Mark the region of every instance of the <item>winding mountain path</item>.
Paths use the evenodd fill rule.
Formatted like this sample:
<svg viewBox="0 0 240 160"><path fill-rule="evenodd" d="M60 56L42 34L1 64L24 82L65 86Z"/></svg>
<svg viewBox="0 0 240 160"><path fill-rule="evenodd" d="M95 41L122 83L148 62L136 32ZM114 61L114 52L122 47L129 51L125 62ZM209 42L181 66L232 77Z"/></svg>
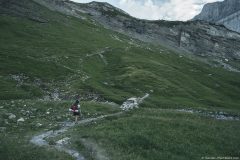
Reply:
<svg viewBox="0 0 240 160"><path fill-rule="evenodd" d="M50 144L44 139L48 138L52 138L57 136L65 132L70 128L76 125L77 125L88 123L95 121L97 121L105 118L108 117L116 116L121 114L124 112L119 112L113 114L103 115L95 118L91 118L85 119L80 121L76 124L73 122L63 122L63 123L62 127L58 130L52 130L45 132L42 133L38 135L33 136L30 142L38 146L50 147ZM62 151L67 153L73 157L77 160L85 160L84 156L76 150L69 148L63 144L62 143L58 143L55 145L54 146L57 150ZM51 146L53 146L52 144Z"/></svg>
<svg viewBox="0 0 240 160"><path fill-rule="evenodd" d="M46 140L48 138L52 138L64 133L64 132L68 131L68 129L77 125L88 123L95 121L97 121L103 119L107 117L117 116L125 112L118 112L116 113L104 115L94 118L83 119L76 124L73 122L65 122L61 123L63 124L61 128L58 130L53 130L47 131L37 135L33 136L30 142L38 146L45 147L47 147L54 146L57 150L62 151L67 153L73 157L77 160L85 160L84 156L76 150L69 148L69 146L68 146L63 143L64 139L60 140L61 142L62 143L58 143L59 141L54 145L50 145ZM149 93L142 97L136 98L134 99L137 99L137 105L143 102L143 100L149 96ZM69 138L65 139L68 140L69 140Z"/></svg>
<svg viewBox="0 0 240 160"><path fill-rule="evenodd" d="M76 124L73 122L64 122L62 123L62 127L58 130L53 130L47 131L37 135L33 136L30 142L38 146L44 147L48 147L52 146L58 150L61 151L65 152L70 155L77 160L85 160L84 156L76 150L74 149L69 148L69 145L65 145L63 141L68 141L70 138L67 137L63 139L58 141L55 145L51 145L45 140L48 138L52 138L56 137L61 134L62 134L67 131L71 128L77 125L89 123L95 121L101 120L107 117L117 116L125 112L118 112L116 113L104 115L94 118L83 119ZM194 114L198 114L202 116L212 117L213 118L219 120L235 120L239 121L240 117L236 116L232 116L226 113L222 112L209 112L197 110L189 109L162 109L164 110L168 110L172 111L189 113ZM149 94L144 95L146 96L135 98L131 98L129 99L134 99L138 103L136 104L131 104L124 102L122 106L120 108L126 111L130 108L132 109L136 107L137 109L139 104L143 102L149 95ZM91 142L84 142L87 140L83 140L83 142L87 144L91 144ZM105 159L109 159L107 158L105 157Z"/></svg>

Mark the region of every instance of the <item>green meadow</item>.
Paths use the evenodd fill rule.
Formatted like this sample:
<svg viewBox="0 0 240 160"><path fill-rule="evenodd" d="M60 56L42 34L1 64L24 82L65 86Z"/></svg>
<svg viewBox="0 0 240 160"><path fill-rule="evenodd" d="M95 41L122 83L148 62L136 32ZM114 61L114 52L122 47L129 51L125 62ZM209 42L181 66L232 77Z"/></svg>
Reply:
<svg viewBox="0 0 240 160"><path fill-rule="evenodd" d="M74 101L74 97L79 94L82 99L82 112L85 118L95 117L106 114L120 112L119 106L127 99L131 97L142 97L146 92L151 95L141 104L139 109L124 113L116 117L106 118L98 122L74 127L64 134L71 137L71 145L82 153L89 159L97 159L91 152L91 150L83 145L81 139L92 141L101 148L108 159L121 160L130 160L187 159L192 160L207 156L234 157L240 157L240 121L226 121L196 114L178 112L174 109L195 109L211 112L225 112L232 115L240 116L240 73L231 72L221 68L217 68L193 59L183 56L162 46L157 46L139 41L106 29L100 25L93 22L87 14L85 20L75 18L51 11L32 2L30 4L39 9L39 15L48 19L48 23L40 23L24 17L5 15L0 16L0 90L0 127L4 128L0 133L0 158L6 160L18 160L55 159L64 160L73 158L67 154L51 148L39 147L29 143L30 138L37 133L53 129L58 129L60 122L73 120L72 116L68 113L68 109ZM43 99L56 91L60 94L60 100ZM19 124L15 121L20 117L24 117L25 123ZM91 101L90 93L96 96L98 101ZM16 115L16 119L8 119L9 113ZM114 105L103 103L107 101L116 103ZM36 127L36 123L41 123L42 127Z"/></svg>

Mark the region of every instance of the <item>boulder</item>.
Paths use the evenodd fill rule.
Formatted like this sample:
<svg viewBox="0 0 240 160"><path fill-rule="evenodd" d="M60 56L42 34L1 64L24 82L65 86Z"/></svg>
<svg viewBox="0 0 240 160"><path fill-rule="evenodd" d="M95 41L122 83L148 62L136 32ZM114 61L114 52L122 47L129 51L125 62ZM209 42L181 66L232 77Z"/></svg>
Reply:
<svg viewBox="0 0 240 160"><path fill-rule="evenodd" d="M0 127L0 132L5 132L6 131L6 127Z"/></svg>
<svg viewBox="0 0 240 160"><path fill-rule="evenodd" d="M7 119L5 119L4 122L7 126L9 123Z"/></svg>
<svg viewBox="0 0 240 160"><path fill-rule="evenodd" d="M15 115L11 113L10 113L8 118L11 119L11 120L16 118L16 115Z"/></svg>
<svg viewBox="0 0 240 160"><path fill-rule="evenodd" d="M20 123L25 121L24 118L21 117L21 118L17 120L17 123Z"/></svg>
<svg viewBox="0 0 240 160"><path fill-rule="evenodd" d="M40 127L44 124L39 123L38 124L37 122L36 127Z"/></svg>
<svg viewBox="0 0 240 160"><path fill-rule="evenodd" d="M60 145L64 145L69 143L70 138L68 137L66 137L62 139L57 141L56 143Z"/></svg>

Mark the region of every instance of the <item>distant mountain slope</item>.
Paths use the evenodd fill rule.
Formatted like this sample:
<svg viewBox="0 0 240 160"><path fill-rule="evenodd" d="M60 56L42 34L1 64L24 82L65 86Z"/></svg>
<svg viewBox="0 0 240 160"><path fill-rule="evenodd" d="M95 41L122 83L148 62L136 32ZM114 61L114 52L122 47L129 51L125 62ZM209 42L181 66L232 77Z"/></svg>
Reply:
<svg viewBox="0 0 240 160"><path fill-rule="evenodd" d="M214 64L219 64L232 71L237 71L238 65L233 65L240 60L240 34L231 31L222 26L215 25L210 23L197 21L183 22L156 21L152 21L137 19L114 7L106 3L93 2L85 4L80 4L69 1L61 0L33 0L36 2L54 11L58 11L62 13L74 16L82 19L86 13L94 22L102 24L106 28L119 32L142 41L164 46L172 49L180 53L192 55L199 57L205 61L214 61ZM225 63L225 59L233 63L230 65Z"/></svg>
<svg viewBox="0 0 240 160"><path fill-rule="evenodd" d="M134 159L145 160L156 160L161 159L174 160L187 159L196 160L204 156L235 156L239 155L240 127L239 121L223 120L226 115L240 117L240 73L227 71L221 67L216 67L185 56L186 52L179 53L162 46L168 44L176 47L176 51L188 44L194 49L199 44L198 52L209 44L209 48L202 50L207 51L206 55L220 59L225 57L224 52L211 52L211 45L215 43L225 50L230 50L226 54L229 59L224 61L227 65L240 64L235 53L234 44L238 44L238 34L230 31L223 27L199 22L184 23L180 22L147 21L135 19L105 3L78 4L67 1L44 1L47 5L43 5L32 0L0 0L0 127L0 159L7 160L34 160L38 159L63 160L73 159L62 152L54 149L62 138L66 137L70 138L66 147L76 149L88 159L94 159L95 151L91 146L98 146L106 152L107 158L115 160L130 160ZM120 105L130 97L141 97L147 93L151 94L137 109L115 117L109 117L95 123L81 124L61 135L44 139L49 144L51 148L39 147L28 143L32 136L47 132L55 131L72 121L68 109L76 97L80 96L83 118L83 122L89 117L98 117L118 110ZM90 148L84 144L83 139L91 142ZM138 38L152 43L147 43L133 38ZM24 118L24 123L17 120ZM15 120L11 118L14 113ZM100 150L101 155L106 155ZM192 56L195 52L189 52Z"/></svg>
<svg viewBox="0 0 240 160"><path fill-rule="evenodd" d="M187 98L187 103L191 102L209 105L208 104L233 107L238 104L239 98L239 73L229 72L219 68L215 68L203 63L180 56L175 52L167 49L163 47L142 42L114 31L106 29L95 20L92 20L93 16L82 12L78 13L82 18L78 18L50 10L34 1L26 0L19 1L11 0L1 4L3 9L0 19L1 38L0 49L0 86L1 90L0 95L0 99L9 99L43 97L51 97L53 98L68 99L79 93L83 98L101 98L120 103L128 97L135 96L140 96L146 92L155 92L149 97L149 105L157 105L160 103L185 103ZM175 23L164 22L161 26L166 26L164 29L175 26ZM134 32L136 29L128 24L130 32ZM134 19L131 23L137 22L142 24L144 21ZM196 33L203 37L207 31ZM175 37L170 36L165 39L174 41ZM36 21L34 17L37 17L47 22ZM153 22L148 22L154 26L159 26ZM77 4L73 3L73 5L82 6L82 4ZM182 32L182 35L187 36L187 33ZM18 12L14 12L16 7L18 8ZM194 31L192 31L186 27L189 33ZM233 60L225 63L231 64ZM182 37L182 41L187 40ZM189 27L195 24L191 23ZM202 101L203 97L207 99Z"/></svg>
<svg viewBox="0 0 240 160"><path fill-rule="evenodd" d="M194 18L193 20L203 20L209 22L220 24L222 24L233 31L240 32L240 1L238 0L224 0L226 1L206 4L203 8L201 13L195 17Z"/></svg>

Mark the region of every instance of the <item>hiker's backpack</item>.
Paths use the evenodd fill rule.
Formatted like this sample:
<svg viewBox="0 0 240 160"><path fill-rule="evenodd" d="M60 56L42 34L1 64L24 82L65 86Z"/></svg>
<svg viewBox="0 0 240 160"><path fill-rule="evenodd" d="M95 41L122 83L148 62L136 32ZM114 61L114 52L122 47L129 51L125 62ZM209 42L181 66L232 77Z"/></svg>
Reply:
<svg viewBox="0 0 240 160"><path fill-rule="evenodd" d="M77 104L76 106L75 104L71 106L72 111L75 112L77 110L78 110Z"/></svg>

